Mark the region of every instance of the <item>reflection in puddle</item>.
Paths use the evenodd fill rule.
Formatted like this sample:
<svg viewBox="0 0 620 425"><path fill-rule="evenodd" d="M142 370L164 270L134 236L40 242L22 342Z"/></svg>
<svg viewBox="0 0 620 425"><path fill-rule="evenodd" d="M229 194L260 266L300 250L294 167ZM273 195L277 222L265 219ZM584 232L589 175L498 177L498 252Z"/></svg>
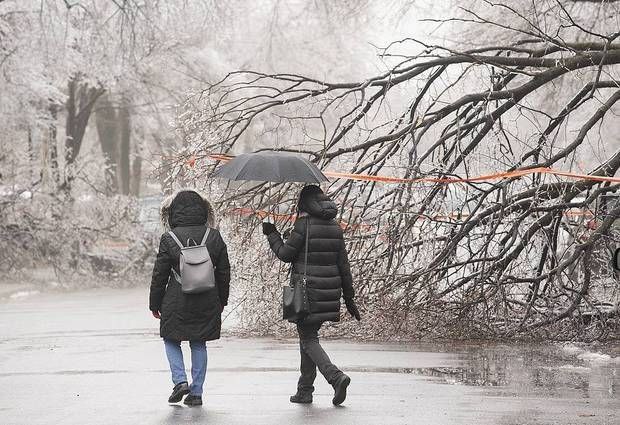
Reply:
<svg viewBox="0 0 620 425"><path fill-rule="evenodd" d="M618 398L620 385L620 358L600 353L591 353L582 349L574 350L551 345L531 346L475 346L465 347L459 358L462 363L459 367L436 367L412 369L410 373L437 378L448 384L456 384L481 387L498 387L492 392L496 395L514 396L543 395L551 397L600 398Z"/></svg>

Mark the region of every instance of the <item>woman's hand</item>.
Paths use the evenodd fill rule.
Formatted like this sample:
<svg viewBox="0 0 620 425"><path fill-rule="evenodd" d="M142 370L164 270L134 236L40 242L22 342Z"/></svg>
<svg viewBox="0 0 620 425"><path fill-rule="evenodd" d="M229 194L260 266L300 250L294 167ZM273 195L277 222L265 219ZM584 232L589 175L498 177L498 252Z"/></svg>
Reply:
<svg viewBox="0 0 620 425"><path fill-rule="evenodd" d="M345 298L345 304L349 314L357 320L359 321L361 320L361 316L357 307L353 299L351 298Z"/></svg>
<svg viewBox="0 0 620 425"><path fill-rule="evenodd" d="M262 225L262 231L264 235L269 235L272 233L276 232L277 230L274 224L272 223L267 222L263 222Z"/></svg>
<svg viewBox="0 0 620 425"><path fill-rule="evenodd" d="M156 310L152 310L151 312L154 318L158 319L162 319L161 318L160 312Z"/></svg>

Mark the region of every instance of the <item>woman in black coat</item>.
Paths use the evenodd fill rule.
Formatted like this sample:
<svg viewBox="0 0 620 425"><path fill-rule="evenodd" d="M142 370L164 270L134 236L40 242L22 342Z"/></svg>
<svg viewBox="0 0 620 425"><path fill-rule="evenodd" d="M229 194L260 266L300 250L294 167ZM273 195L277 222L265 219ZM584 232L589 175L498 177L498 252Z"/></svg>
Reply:
<svg viewBox="0 0 620 425"><path fill-rule="evenodd" d="M162 234L152 275L149 307L154 317L160 320L160 335L164 340L167 357L169 361L174 387L168 402L179 402L187 393L184 403L191 406L201 405L204 379L206 375L207 361L206 341L220 339L221 314L228 301L229 292L230 268L226 245L217 229L212 228L214 224L214 213L208 200L197 192L192 190L184 190L169 197L162 203L161 212L162 223L166 229L170 229L185 246L187 240L201 241L208 227L211 228L205 243L214 266L215 278L217 290L194 294L186 294L182 292L180 283L176 279L173 270L179 273L180 248L168 232ZM192 356L192 384L188 385L180 343L189 340Z"/></svg>
<svg viewBox="0 0 620 425"><path fill-rule="evenodd" d="M360 314L354 302L354 293L348 257L341 228L335 220L337 208L334 202L327 197L318 186L311 185L303 188L298 201L298 216L291 234L284 242L272 223L263 223L263 233L267 235L272 250L281 261L292 263L291 282L300 280L306 271L307 291L310 313L297 323L300 345L301 362L300 369L301 375L298 382L297 393L289 398L293 403L311 403L317 367L326 380L334 387L335 393L333 403L338 406L345 400L350 378L333 364L319 343L318 332L323 322L330 321L336 322L340 320L340 297L344 298L347 309L352 316L360 321ZM308 237L307 267L305 264L306 233Z"/></svg>

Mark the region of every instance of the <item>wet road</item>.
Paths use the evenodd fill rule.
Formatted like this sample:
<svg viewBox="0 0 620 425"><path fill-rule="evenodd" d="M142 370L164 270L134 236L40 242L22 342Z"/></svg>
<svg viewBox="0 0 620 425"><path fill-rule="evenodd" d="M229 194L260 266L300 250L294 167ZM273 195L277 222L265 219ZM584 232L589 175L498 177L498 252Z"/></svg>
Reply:
<svg viewBox="0 0 620 425"><path fill-rule="evenodd" d="M157 335L157 324L143 309L146 302L146 290L137 290L93 290L69 294L23 294L0 301L0 424L29 424L357 424L620 424L620 347L608 347L609 355L601 355L576 346L539 345L411 344L356 344L345 341L329 341L324 344L333 361L350 374L352 381L347 402L340 408L331 407L331 387L318 377L314 404L310 406L291 405L287 398L294 390L297 377L298 355L295 341L284 340L224 338L208 345L209 366L203 408L168 405L166 401L171 386L161 341Z"/></svg>

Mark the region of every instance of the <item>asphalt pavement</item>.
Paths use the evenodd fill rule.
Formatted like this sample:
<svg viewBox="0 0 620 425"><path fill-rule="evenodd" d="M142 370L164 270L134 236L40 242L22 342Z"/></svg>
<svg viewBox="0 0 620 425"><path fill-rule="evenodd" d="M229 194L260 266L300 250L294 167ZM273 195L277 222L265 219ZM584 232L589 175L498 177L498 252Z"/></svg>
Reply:
<svg viewBox="0 0 620 425"><path fill-rule="evenodd" d="M299 358L297 341L291 340L225 338L208 344L209 364L202 409L168 404L167 399L172 386L156 322L145 309L147 288L127 290L98 289L72 293L40 293L24 291L0 300L0 425L75 424L343 424L598 424L620 424L620 355L618 347L610 346L607 354L592 352L580 346L456 343L435 344L421 343L402 344L360 343L343 340L324 341L324 347L334 362L352 377L348 398L342 407L331 406L332 389L319 375L313 405L293 405L287 399L295 391Z"/></svg>

